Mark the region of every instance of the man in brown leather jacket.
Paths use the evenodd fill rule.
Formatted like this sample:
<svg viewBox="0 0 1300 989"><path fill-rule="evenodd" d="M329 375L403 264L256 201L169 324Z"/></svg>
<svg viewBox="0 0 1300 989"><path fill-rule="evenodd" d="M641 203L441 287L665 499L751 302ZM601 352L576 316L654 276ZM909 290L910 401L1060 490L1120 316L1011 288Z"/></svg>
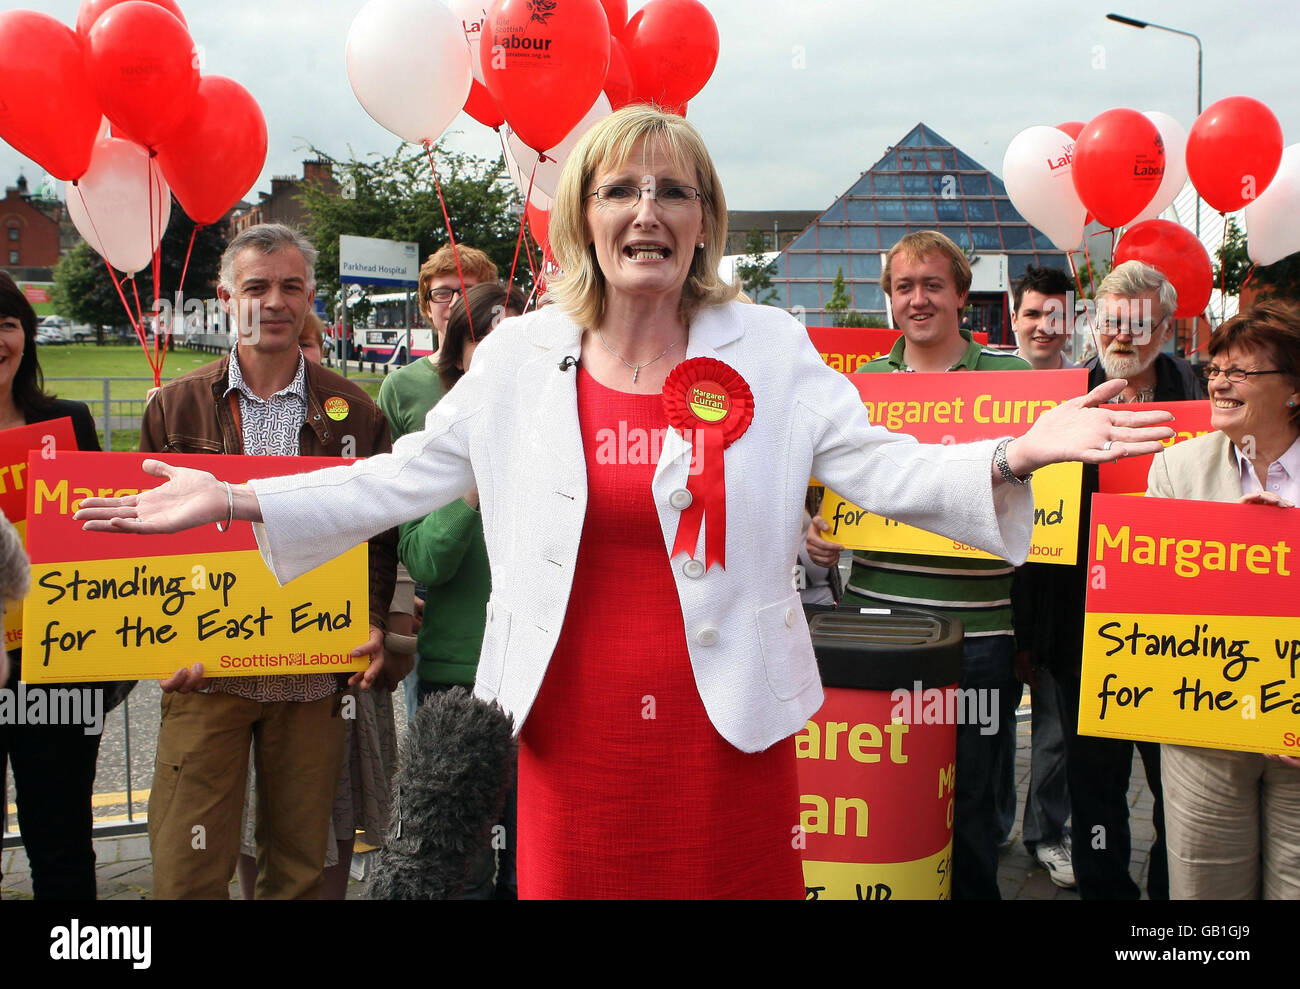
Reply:
<svg viewBox="0 0 1300 989"><path fill-rule="evenodd" d="M344 754L345 727L340 715L343 678L333 673L205 679L201 661L162 682L164 694L149 818L156 898L225 898L237 858L250 743L254 745L258 771L258 898L316 898L320 888L333 803ZM301 357L297 341L314 296L315 249L299 233L281 225L258 225L233 239L222 258L219 298L239 334L231 355L170 382L148 403L142 424L141 452L363 457L390 449L388 422L361 388ZM382 636L394 583L395 531L369 540L371 636L364 650L372 655L371 668L349 681L365 685L404 671L383 668Z"/></svg>

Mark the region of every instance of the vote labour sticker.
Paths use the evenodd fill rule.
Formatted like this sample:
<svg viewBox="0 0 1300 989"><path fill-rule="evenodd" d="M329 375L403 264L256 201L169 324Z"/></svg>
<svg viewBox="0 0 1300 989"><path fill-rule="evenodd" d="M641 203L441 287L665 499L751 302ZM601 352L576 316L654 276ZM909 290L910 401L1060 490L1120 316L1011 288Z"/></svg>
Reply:
<svg viewBox="0 0 1300 989"><path fill-rule="evenodd" d="M336 396L326 400L324 404L324 411L329 418L334 421L343 421L348 417L350 410L350 406L346 399Z"/></svg>

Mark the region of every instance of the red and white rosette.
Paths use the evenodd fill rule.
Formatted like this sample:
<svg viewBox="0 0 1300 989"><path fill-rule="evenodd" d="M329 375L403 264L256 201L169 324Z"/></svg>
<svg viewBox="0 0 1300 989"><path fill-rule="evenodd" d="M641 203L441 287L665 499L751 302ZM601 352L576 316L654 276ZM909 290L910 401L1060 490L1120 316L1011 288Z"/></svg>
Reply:
<svg viewBox="0 0 1300 989"><path fill-rule="evenodd" d="M710 358L694 358L678 364L668 376L662 394L667 421L692 443L693 457L687 488L692 496L692 502L682 513L671 556L684 552L694 558L702 526L705 531L705 570L715 563L725 568L726 529L726 506L724 450L746 431L753 419L754 405L751 389L739 373L723 362Z"/></svg>

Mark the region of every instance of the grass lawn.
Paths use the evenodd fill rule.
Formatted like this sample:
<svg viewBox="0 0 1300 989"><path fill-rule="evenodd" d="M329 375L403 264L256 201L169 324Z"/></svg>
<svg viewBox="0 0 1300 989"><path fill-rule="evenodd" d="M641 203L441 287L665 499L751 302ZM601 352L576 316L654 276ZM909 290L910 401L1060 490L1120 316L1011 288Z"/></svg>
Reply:
<svg viewBox="0 0 1300 989"><path fill-rule="evenodd" d="M101 424L101 440L103 439L104 379L110 379L110 402L113 419L134 418L135 428L123 426L113 428L111 448L119 451L136 449L138 444L138 420L143 413L144 401L152 384L152 372L141 347L137 344L96 345L98 344L43 345L38 352L48 391L62 398L86 401ZM218 355L192 349L178 347L167 351L161 379L165 382L218 359ZM382 378L371 375L359 377L352 373L349 378L362 387L372 398L377 397Z"/></svg>

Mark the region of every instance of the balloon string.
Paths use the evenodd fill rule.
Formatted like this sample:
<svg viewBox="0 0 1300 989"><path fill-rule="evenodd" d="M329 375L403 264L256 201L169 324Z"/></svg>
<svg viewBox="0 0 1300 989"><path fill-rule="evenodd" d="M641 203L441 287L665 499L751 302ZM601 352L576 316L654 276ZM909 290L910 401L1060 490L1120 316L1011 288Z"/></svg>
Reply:
<svg viewBox="0 0 1300 989"><path fill-rule="evenodd" d="M1066 254L1068 264L1075 283L1078 294L1082 298L1085 294L1074 257L1074 251Z"/></svg>
<svg viewBox="0 0 1300 989"><path fill-rule="evenodd" d="M539 153L538 160L534 163L532 172L530 176L529 185L525 198L524 207L520 217L520 226L511 267L510 276L507 282L507 287L512 286L521 244L523 239L527 212L527 207L533 189L536 171L544 156Z"/></svg>
<svg viewBox="0 0 1300 989"><path fill-rule="evenodd" d="M1228 226L1226 213L1220 213L1221 217L1224 221L1223 228L1223 233L1219 255L1220 263L1220 273L1221 283L1220 287L1221 299L1221 323L1227 319L1226 312L1226 270L1227 266L1226 245L1228 234Z"/></svg>
<svg viewBox="0 0 1300 989"><path fill-rule="evenodd" d="M466 296L467 291L455 238L439 179L435 162L433 157L431 144L426 140L423 144L429 162L448 235L453 254L460 287L460 297L465 303L467 320L469 327L471 341L477 342L472 322L472 317Z"/></svg>
<svg viewBox="0 0 1300 989"><path fill-rule="evenodd" d="M1084 250L1087 269L1089 276L1089 297L1095 296L1094 276L1087 239L1085 237L1084 244Z"/></svg>
<svg viewBox="0 0 1300 989"><path fill-rule="evenodd" d="M149 219L148 235L151 248L151 271L153 298L156 302L159 297L161 236L155 245L154 240L156 228L154 217L155 176L154 163L154 155L157 153L150 149L146 164ZM159 194L159 218L161 215L161 187L157 190ZM157 332L155 324L155 358L157 355Z"/></svg>
<svg viewBox="0 0 1300 989"><path fill-rule="evenodd" d="M525 232L525 236L524 251L530 274L535 281L537 273L537 267L534 262L534 256L533 252L537 242L534 232L531 229L531 224L529 223Z"/></svg>
<svg viewBox="0 0 1300 989"><path fill-rule="evenodd" d="M183 302L183 291L191 256L197 233L201 226L200 224L195 224L192 229L191 236L186 251L179 283L177 287L177 296L178 302ZM162 347L162 359L160 363L160 368L165 361L175 323L173 318L172 326L168 326L168 332L164 335Z"/></svg>
<svg viewBox="0 0 1300 989"><path fill-rule="evenodd" d="M141 324L133 314L116 273L109 261L101 255L103 261L133 330L145 353L146 361L150 360ZM87 217L90 222L95 239L102 245L103 239L98 230L88 205L85 200L83 191L78 183L74 182L72 186L76 189Z"/></svg>

